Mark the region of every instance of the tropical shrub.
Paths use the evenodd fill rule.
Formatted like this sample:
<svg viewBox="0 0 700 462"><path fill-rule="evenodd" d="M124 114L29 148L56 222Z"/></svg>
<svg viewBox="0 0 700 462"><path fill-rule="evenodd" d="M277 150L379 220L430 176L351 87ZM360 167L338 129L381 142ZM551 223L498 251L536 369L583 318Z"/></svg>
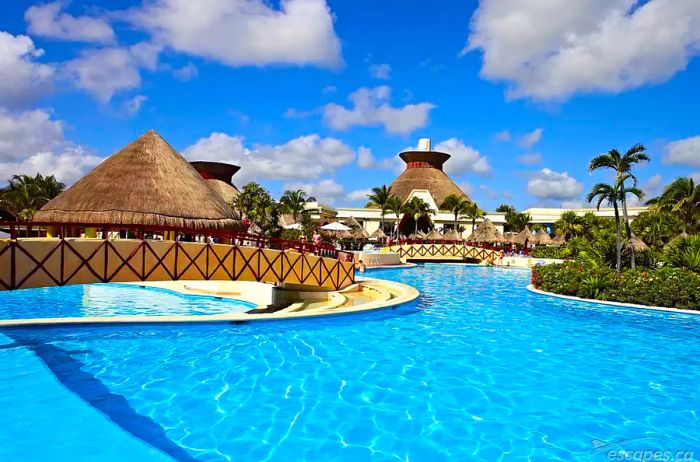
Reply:
<svg viewBox="0 0 700 462"><path fill-rule="evenodd" d="M543 246L539 246L531 251L531 255L536 258L564 259L569 256L568 250L564 247Z"/></svg>
<svg viewBox="0 0 700 462"><path fill-rule="evenodd" d="M667 264L674 267L685 268L696 273L700 273L700 235L690 235L692 236L679 237L671 241L667 246L664 253L664 258Z"/></svg>
<svg viewBox="0 0 700 462"><path fill-rule="evenodd" d="M684 268L663 267L656 269L642 269L628 270L618 273L608 267L595 267L579 262L567 262L562 264L533 267L532 283L538 289L559 294L636 304L700 310L700 275Z"/></svg>

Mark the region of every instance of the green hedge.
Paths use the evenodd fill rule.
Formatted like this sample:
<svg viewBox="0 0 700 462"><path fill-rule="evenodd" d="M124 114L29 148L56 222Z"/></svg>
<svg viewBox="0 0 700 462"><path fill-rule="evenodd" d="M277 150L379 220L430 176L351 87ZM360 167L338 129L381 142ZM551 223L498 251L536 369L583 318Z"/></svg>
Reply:
<svg viewBox="0 0 700 462"><path fill-rule="evenodd" d="M700 275L685 269L666 267L651 270L647 269L626 270L618 274L611 269L590 267L578 262L567 262L562 264L534 267L532 274L532 284L537 288L544 291L587 298L655 306L700 310Z"/></svg>

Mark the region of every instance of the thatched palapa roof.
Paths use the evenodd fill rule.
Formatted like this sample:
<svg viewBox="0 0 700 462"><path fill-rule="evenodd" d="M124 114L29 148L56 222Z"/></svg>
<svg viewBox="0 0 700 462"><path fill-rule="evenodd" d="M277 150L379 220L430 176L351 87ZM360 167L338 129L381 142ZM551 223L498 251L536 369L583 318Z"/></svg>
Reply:
<svg viewBox="0 0 700 462"><path fill-rule="evenodd" d="M354 229L362 227L360 223L352 216L349 217L342 221L343 224L349 227Z"/></svg>
<svg viewBox="0 0 700 462"><path fill-rule="evenodd" d="M515 244L521 245L525 245L526 241L530 244L532 243L533 235L527 226L525 229L524 229L512 238L511 242Z"/></svg>
<svg viewBox="0 0 700 462"><path fill-rule="evenodd" d="M454 230L449 231L443 235L443 239L447 241L459 241L463 240L461 234Z"/></svg>
<svg viewBox="0 0 700 462"><path fill-rule="evenodd" d="M434 229L429 232L425 237L426 240L443 240L443 235L438 231Z"/></svg>
<svg viewBox="0 0 700 462"><path fill-rule="evenodd" d="M64 192L46 204L34 217L34 221L65 223L143 225L203 229L233 229L241 226L230 208L200 174L157 133L151 130L105 160Z"/></svg>
<svg viewBox="0 0 700 462"><path fill-rule="evenodd" d="M438 207L444 202L445 197L452 194L469 199L467 195L443 172L443 164L452 156L448 154L435 151L407 151L400 154L401 159L406 163L406 168L390 185L392 194L397 196L403 202L407 201L414 190L428 190Z"/></svg>
<svg viewBox="0 0 700 462"><path fill-rule="evenodd" d="M639 238L633 234L631 236L630 242L634 250L638 252L643 252L647 250L649 248L646 243L645 243Z"/></svg>
<svg viewBox="0 0 700 462"><path fill-rule="evenodd" d="M351 231L351 233L353 238L356 239L366 239L370 237L369 233L363 228L361 227Z"/></svg>
<svg viewBox="0 0 700 462"><path fill-rule="evenodd" d="M497 229L490 219L486 218L480 223L467 239L469 241L484 243L494 243L503 242L504 239L502 235Z"/></svg>
<svg viewBox="0 0 700 462"><path fill-rule="evenodd" d="M566 244L566 240L563 234L558 234L552 240L552 244L555 245L564 245Z"/></svg>
<svg viewBox="0 0 700 462"><path fill-rule="evenodd" d="M532 239L532 243L540 245L550 245L554 242L553 241L552 239L546 231L542 230L541 230L534 234Z"/></svg>
<svg viewBox="0 0 700 462"><path fill-rule="evenodd" d="M369 239L382 239L386 238L386 234L383 232L381 228L379 228L373 232L369 237L371 238Z"/></svg>

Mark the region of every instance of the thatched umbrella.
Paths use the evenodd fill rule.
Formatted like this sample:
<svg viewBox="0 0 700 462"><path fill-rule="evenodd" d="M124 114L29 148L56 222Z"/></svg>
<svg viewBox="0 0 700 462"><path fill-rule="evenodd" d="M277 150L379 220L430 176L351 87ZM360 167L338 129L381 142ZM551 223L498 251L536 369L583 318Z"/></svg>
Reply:
<svg viewBox="0 0 700 462"><path fill-rule="evenodd" d="M365 239L369 238L369 233L363 228L361 227L351 232L354 239Z"/></svg>
<svg viewBox="0 0 700 462"><path fill-rule="evenodd" d="M545 230L541 230L539 231L533 235L532 243L539 245L548 245L552 244L553 240Z"/></svg>
<svg viewBox="0 0 700 462"><path fill-rule="evenodd" d="M552 245L556 245L559 246L564 245L567 243L563 234L558 234L552 240Z"/></svg>
<svg viewBox="0 0 700 462"><path fill-rule="evenodd" d="M385 233L383 232L381 228L379 228L373 232L369 237L371 238L369 239L385 239L386 237Z"/></svg>
<svg viewBox="0 0 700 462"><path fill-rule="evenodd" d="M425 237L426 240L443 240L444 236L438 231L434 229L429 232Z"/></svg>
<svg viewBox="0 0 700 462"><path fill-rule="evenodd" d="M347 230L342 230L344 231L340 231L336 232L336 236L341 239L351 239L354 237L353 236L352 232Z"/></svg>
<svg viewBox="0 0 700 462"><path fill-rule="evenodd" d="M362 227L360 223L352 216L348 217L350 218L345 219L342 223L349 227L353 229L361 228Z"/></svg>
<svg viewBox="0 0 700 462"><path fill-rule="evenodd" d="M467 241L486 243L494 243L503 242L503 237L492 222L487 218L481 222L468 238Z"/></svg>
<svg viewBox="0 0 700 462"><path fill-rule="evenodd" d="M418 238L418 237L415 233L411 233L407 238L409 240L417 240Z"/></svg>
<svg viewBox="0 0 700 462"><path fill-rule="evenodd" d="M527 227L512 238L511 242L515 244L521 245L525 245L525 242L532 243L533 236L530 230Z"/></svg>
<svg viewBox="0 0 700 462"><path fill-rule="evenodd" d="M241 224L225 201L210 187L200 174L157 133L152 129L115 154L109 157L65 191L42 207L34 216L34 221L64 223L142 225L202 229L240 229Z"/></svg>
<svg viewBox="0 0 700 462"><path fill-rule="evenodd" d="M449 231L443 235L443 239L446 241L460 241L462 240L462 236L455 230L451 230Z"/></svg>
<svg viewBox="0 0 700 462"><path fill-rule="evenodd" d="M649 249L649 248L646 243L645 243L639 238L633 234L631 236L630 242L633 249L637 252L643 252Z"/></svg>

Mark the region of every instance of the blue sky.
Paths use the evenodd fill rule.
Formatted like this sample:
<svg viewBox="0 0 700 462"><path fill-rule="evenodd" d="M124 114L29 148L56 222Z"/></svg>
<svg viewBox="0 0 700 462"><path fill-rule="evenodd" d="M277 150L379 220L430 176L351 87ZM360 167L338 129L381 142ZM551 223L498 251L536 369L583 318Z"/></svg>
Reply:
<svg viewBox="0 0 700 462"><path fill-rule="evenodd" d="M700 0L583 0L575 2L483 0L479 2L444 2L433 9L418 1L357 1L289 0L280 2L209 0L207 6L182 0L37 2L17 1L3 3L0 19L0 129L0 169L6 178L15 173L53 173L68 183L151 127L189 158L231 161L244 167L233 182L259 181L277 195L287 188L302 188L332 205L362 205L368 188L388 183L397 175L397 153L425 137L454 156L445 166L458 184L486 210L506 201L519 207L579 205L593 183L607 179L604 174L589 175L586 166L591 157L613 147L625 149L638 141L646 145L654 160L639 171L640 183L651 196L677 175L700 176L700 18Z"/></svg>

